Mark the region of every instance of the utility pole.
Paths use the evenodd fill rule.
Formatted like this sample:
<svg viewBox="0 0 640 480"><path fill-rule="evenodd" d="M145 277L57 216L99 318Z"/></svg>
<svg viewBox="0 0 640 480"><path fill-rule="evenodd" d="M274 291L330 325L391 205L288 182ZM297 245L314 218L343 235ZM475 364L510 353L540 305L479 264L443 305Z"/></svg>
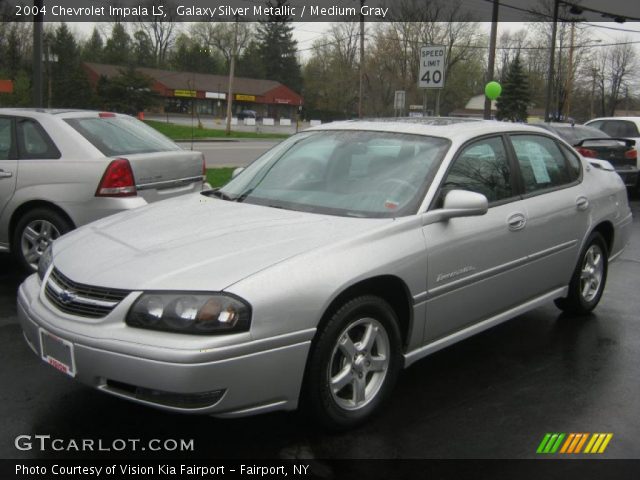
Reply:
<svg viewBox="0 0 640 480"><path fill-rule="evenodd" d="M549 73L547 83L547 87L545 109L545 122L550 122L550 115L552 96L553 88L555 55L555 50L557 27L559 8L559 0L554 0L554 6L553 21L549 63Z"/></svg>
<svg viewBox="0 0 640 480"><path fill-rule="evenodd" d="M37 12L34 18L33 31L33 89L32 94L34 107L40 108L43 107L43 40L43 22L44 18L43 11L43 0L34 0L33 5Z"/></svg>
<svg viewBox="0 0 640 480"><path fill-rule="evenodd" d="M360 51L359 74L359 89L358 112L358 117L361 118L363 117L363 93L364 71L364 38L365 26L363 10L362 8L365 4L366 0L360 0L361 9L360 10Z"/></svg>
<svg viewBox="0 0 640 480"><path fill-rule="evenodd" d="M590 116L589 118L591 119L595 117L594 108L595 95L596 77L598 73L599 72L597 68L593 67L591 72L592 74L592 87L591 91L590 108Z"/></svg>
<svg viewBox="0 0 640 480"><path fill-rule="evenodd" d="M490 37L489 56L488 61L487 82L493 81L494 77L497 31L499 8L499 0L493 0L492 19ZM486 119L491 119L491 108L492 100L485 96L483 118Z"/></svg>
<svg viewBox="0 0 640 480"><path fill-rule="evenodd" d="M575 22L572 21L571 23L570 44L568 62L568 70L566 86L566 101L564 110L566 119L570 116L571 106L571 96L573 85L573 64L574 46L575 26Z"/></svg>
<svg viewBox="0 0 640 480"><path fill-rule="evenodd" d="M233 46L231 54L229 76L228 84L227 103L227 109L226 128L225 132L228 137L231 133L231 125L232 103L233 84L234 80L235 60L237 47L238 27L238 17L236 14L234 28L234 33Z"/></svg>

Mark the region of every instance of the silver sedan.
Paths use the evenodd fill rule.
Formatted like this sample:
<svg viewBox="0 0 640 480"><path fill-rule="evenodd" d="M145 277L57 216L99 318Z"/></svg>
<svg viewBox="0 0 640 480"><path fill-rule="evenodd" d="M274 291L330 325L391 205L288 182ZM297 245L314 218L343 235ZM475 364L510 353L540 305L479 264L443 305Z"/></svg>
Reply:
<svg viewBox="0 0 640 480"><path fill-rule="evenodd" d="M44 256L38 272L26 280L19 289L19 316L27 343L40 358L67 375L115 396L171 411L233 417L306 406L324 426L348 428L371 416L388 398L401 369L431 353L553 300L564 311L582 315L596 307L604 291L608 263L621 254L630 234L631 214L622 180L606 161L587 161L561 140L534 127L496 122L426 119L419 122L388 121L331 123L291 137L262 156L220 189L184 196L94 222L57 240Z"/></svg>
<svg viewBox="0 0 640 480"><path fill-rule="evenodd" d="M202 190L204 161L202 154L183 150L169 139L132 117L106 112L28 109L0 109L0 251L11 250L26 269L35 270L40 257L52 241L74 228L114 213L135 208L157 200Z"/></svg>

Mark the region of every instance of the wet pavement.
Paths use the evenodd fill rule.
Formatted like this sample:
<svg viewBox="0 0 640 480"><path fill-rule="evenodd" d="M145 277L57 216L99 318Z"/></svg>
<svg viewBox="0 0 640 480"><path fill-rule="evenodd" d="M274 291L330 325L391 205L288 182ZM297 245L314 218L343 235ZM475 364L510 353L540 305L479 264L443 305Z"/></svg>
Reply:
<svg viewBox="0 0 640 480"><path fill-rule="evenodd" d="M402 373L391 401L381 414L359 429L338 435L323 432L297 413L280 413L233 420L171 414L133 404L77 384L41 362L25 344L16 317L15 296L22 277L8 254L0 254L0 458L74 458L111 456L115 453L18 451L13 442L18 435L48 434L61 439L91 439L109 442L116 438L149 439L194 439L195 452L184 455L197 458L532 458L545 432L611 432L614 436L602 458L640 458L640 215L640 201L632 203L635 216L631 243L621 258L610 266L608 284L602 301L594 314L583 318L564 317L552 303L421 360ZM142 458L152 453L127 451L126 456Z"/></svg>

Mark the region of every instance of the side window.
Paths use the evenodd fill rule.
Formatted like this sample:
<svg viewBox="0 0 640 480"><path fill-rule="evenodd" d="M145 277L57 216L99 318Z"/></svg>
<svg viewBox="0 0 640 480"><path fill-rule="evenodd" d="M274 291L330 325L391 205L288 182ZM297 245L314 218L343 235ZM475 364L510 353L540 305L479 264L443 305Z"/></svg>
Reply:
<svg viewBox="0 0 640 480"><path fill-rule="evenodd" d="M461 189L476 192L485 195L490 203L509 198L514 195L511 183L511 174L505 148L501 137L493 137L474 142L463 149L455 160L442 185L442 193L455 189Z"/></svg>
<svg viewBox="0 0 640 480"><path fill-rule="evenodd" d="M637 126L633 122L625 120L610 120L608 121L604 121L601 130L613 137L636 137L640 136Z"/></svg>
<svg viewBox="0 0 640 480"><path fill-rule="evenodd" d="M19 159L53 159L60 158L60 153L43 129L36 121L29 119L22 119L17 122L17 131L19 154Z"/></svg>
<svg viewBox="0 0 640 480"><path fill-rule="evenodd" d="M6 160L11 157L12 147L12 138L11 119L5 117L0 119L0 160Z"/></svg>
<svg viewBox="0 0 640 480"><path fill-rule="evenodd" d="M534 135L512 135L511 139L522 174L526 193L557 187L576 181L575 173L568 167L567 162L557 143L551 138Z"/></svg>
<svg viewBox="0 0 640 480"><path fill-rule="evenodd" d="M560 147L563 152L568 163L569 173L570 177L570 181L574 181L580 179L581 169L581 162L579 158L573 149L568 148L564 145L560 143Z"/></svg>

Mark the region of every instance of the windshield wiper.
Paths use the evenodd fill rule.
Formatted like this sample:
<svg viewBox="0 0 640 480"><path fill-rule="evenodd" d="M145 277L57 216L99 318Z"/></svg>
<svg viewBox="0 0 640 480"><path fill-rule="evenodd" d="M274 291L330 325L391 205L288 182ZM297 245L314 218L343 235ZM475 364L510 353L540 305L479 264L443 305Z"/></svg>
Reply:
<svg viewBox="0 0 640 480"><path fill-rule="evenodd" d="M235 201L239 203L243 202L255 189L257 187L253 187L251 188L250 188L243 193L233 199Z"/></svg>
<svg viewBox="0 0 640 480"><path fill-rule="evenodd" d="M218 188L216 188L202 193L208 196L212 195L224 200L231 201L232 197L223 192Z"/></svg>

